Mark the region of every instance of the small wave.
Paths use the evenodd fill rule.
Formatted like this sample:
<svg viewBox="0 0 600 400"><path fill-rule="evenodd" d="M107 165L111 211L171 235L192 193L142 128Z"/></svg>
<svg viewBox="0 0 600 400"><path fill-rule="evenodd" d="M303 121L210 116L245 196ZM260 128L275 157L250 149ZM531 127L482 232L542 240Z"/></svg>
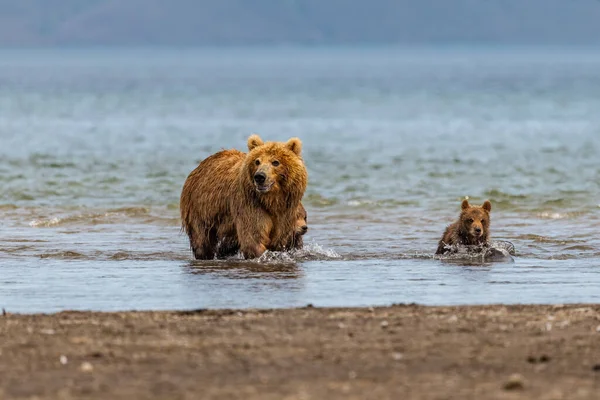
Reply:
<svg viewBox="0 0 600 400"><path fill-rule="evenodd" d="M107 211L108 212L104 215L117 215L119 214L129 216L145 216L149 214L150 213L150 209L146 207L122 207L124 208L119 208Z"/></svg>
<svg viewBox="0 0 600 400"><path fill-rule="evenodd" d="M117 261L125 260L129 260L133 258L133 256L131 253L125 252L117 252L109 257L109 259L114 260L119 260Z"/></svg>
<svg viewBox="0 0 600 400"><path fill-rule="evenodd" d="M336 205L338 203L338 199L334 198L328 198L324 196L314 193L310 193L312 194L305 195L303 199L303 203L316 207L324 207Z"/></svg>
<svg viewBox="0 0 600 400"><path fill-rule="evenodd" d="M369 209L384 208L394 208L404 206L413 206L417 204L417 203L413 201L409 201L393 199L380 199L376 200L368 199L351 199L346 202L347 206L355 208L365 208Z"/></svg>
<svg viewBox="0 0 600 400"><path fill-rule="evenodd" d="M565 213L553 212L541 212L537 214L537 218L538 217L542 219L565 219L574 218L583 215L583 213L579 212L569 212Z"/></svg>
<svg viewBox="0 0 600 400"><path fill-rule="evenodd" d="M569 246L564 248L564 250L573 251L592 251L596 250L596 248L592 246L586 245L572 245L574 246Z"/></svg>
<svg viewBox="0 0 600 400"><path fill-rule="evenodd" d="M27 193L21 192L15 192L17 193L13 193L11 197L12 197L17 200L22 201L31 201L35 200L35 197Z"/></svg>
<svg viewBox="0 0 600 400"><path fill-rule="evenodd" d="M42 259L82 260L107 261L158 261L163 260L176 261L184 261L189 260L189 256L176 252L139 252L119 251L115 253L98 251L91 251L86 254L69 250L62 251L57 249L56 251L47 251L38 255ZM23 246L16 248L14 252L26 250L35 250L35 246ZM5 249L2 252L12 252Z"/></svg>
<svg viewBox="0 0 600 400"><path fill-rule="evenodd" d="M187 255L183 255L179 253L169 252L136 252L120 251L113 254L108 254L104 257L100 257L110 261L128 261L132 260L139 261L170 260L180 260L182 261L190 259Z"/></svg>
<svg viewBox="0 0 600 400"><path fill-rule="evenodd" d="M66 217L52 217L35 219L29 222L29 226L34 227L52 227L69 225L74 224L99 224L110 223L117 219L117 222L121 222L121 218L126 217L132 218L147 217L150 213L150 209L143 207L129 207L125 208L119 208L100 213L83 213L65 216Z"/></svg>
<svg viewBox="0 0 600 400"><path fill-rule="evenodd" d="M59 225L62 219L55 217L48 219L40 219L34 220L29 223L29 226L34 227L49 227Z"/></svg>
<svg viewBox="0 0 600 400"><path fill-rule="evenodd" d="M492 189L485 192L484 193L485 196L491 198L495 199L496 201L503 200L521 200L526 199L530 196L523 194L515 194L501 191L501 190L496 189Z"/></svg>
<svg viewBox="0 0 600 400"><path fill-rule="evenodd" d="M45 168L59 169L68 168L75 168L76 166L74 163L70 162L48 162L46 163L42 162L37 165L38 167Z"/></svg>
<svg viewBox="0 0 600 400"><path fill-rule="evenodd" d="M565 218L565 215L560 213L554 212L555 213L543 212L542 213L538 213L537 216L544 219L561 219Z"/></svg>
<svg viewBox="0 0 600 400"><path fill-rule="evenodd" d="M40 258L45 259L69 259L76 260L87 259L91 258L86 255L77 252L71 251L59 251L57 252L40 254Z"/></svg>
<svg viewBox="0 0 600 400"><path fill-rule="evenodd" d="M388 261L399 260L430 260L434 258L434 254L420 251L411 252L407 253L391 253L371 252L367 251L359 254L345 254L341 258L346 261L376 260L384 260Z"/></svg>
<svg viewBox="0 0 600 400"><path fill-rule="evenodd" d="M358 207L366 205L371 205L376 204L376 202L371 200L351 200L347 202L347 205L353 207Z"/></svg>
<svg viewBox="0 0 600 400"><path fill-rule="evenodd" d="M571 243L581 243L581 240L575 240L562 237L556 238L534 234L524 234L515 236L516 239L530 241L537 243L543 243L561 245L565 245Z"/></svg>

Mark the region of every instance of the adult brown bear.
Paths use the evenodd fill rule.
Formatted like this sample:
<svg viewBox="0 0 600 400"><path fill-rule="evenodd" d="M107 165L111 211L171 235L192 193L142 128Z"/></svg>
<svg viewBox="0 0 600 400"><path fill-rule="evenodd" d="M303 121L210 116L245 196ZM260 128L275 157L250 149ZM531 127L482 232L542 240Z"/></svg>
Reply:
<svg viewBox="0 0 600 400"><path fill-rule="evenodd" d="M248 154L235 150L223 150L206 158L190 174L184 184L180 200L180 209L183 228L187 234L196 259L212 259L216 255L224 255L238 248L246 259L258 257L267 250L284 251L294 247L300 202L306 189L308 177L304 163L301 157L302 143L297 137L284 142L263 142L257 134L248 138Z"/></svg>

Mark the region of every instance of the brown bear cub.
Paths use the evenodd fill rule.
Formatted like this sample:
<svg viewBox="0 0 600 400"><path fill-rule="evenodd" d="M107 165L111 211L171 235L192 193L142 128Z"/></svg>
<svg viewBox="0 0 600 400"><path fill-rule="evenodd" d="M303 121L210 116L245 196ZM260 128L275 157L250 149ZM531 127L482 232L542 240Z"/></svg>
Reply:
<svg viewBox="0 0 600 400"><path fill-rule="evenodd" d="M489 238L491 203L488 199L480 206L471 206L466 199L462 201L461 209L462 209L459 220L447 227L439 243L436 254L442 254L452 252L455 245L472 245L479 246L488 244Z"/></svg>
<svg viewBox="0 0 600 400"><path fill-rule="evenodd" d="M302 143L297 137L285 142L263 142L257 134L248 138L248 154L235 150L224 150L207 157L190 173L183 187L180 202L182 226L188 235L195 259L210 259L240 250L245 258L257 258L267 250L282 251L296 247L298 219L302 198L307 186L307 172L301 156Z"/></svg>
<svg viewBox="0 0 600 400"><path fill-rule="evenodd" d="M286 245L286 249L303 249L303 236L308 232L307 219L307 213L303 205L300 203L297 212L297 217L294 234L290 236L290 240ZM240 250L237 240L224 238L218 243L217 258L225 258L235 256Z"/></svg>
<svg viewBox="0 0 600 400"><path fill-rule="evenodd" d="M289 247L291 248L300 249L303 247L303 235L307 233L308 227L307 213L303 205L300 203L297 213L296 227L294 233L293 240Z"/></svg>

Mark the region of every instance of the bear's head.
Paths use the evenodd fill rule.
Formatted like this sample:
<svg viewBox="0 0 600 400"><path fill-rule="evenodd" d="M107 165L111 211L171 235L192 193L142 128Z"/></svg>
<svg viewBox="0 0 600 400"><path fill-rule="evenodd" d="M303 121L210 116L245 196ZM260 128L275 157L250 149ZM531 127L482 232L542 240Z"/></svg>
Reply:
<svg viewBox="0 0 600 400"><path fill-rule="evenodd" d="M295 230L295 234L301 236L308 232L307 219L307 213L303 205L301 203L298 208L298 210Z"/></svg>
<svg viewBox="0 0 600 400"><path fill-rule="evenodd" d="M482 243L488 241L489 231L491 206L491 202L487 199L482 206L471 206L466 198L462 203L461 208L462 209L460 217L460 230L476 242Z"/></svg>
<svg viewBox="0 0 600 400"><path fill-rule="evenodd" d="M248 152L246 157L244 171L246 183L262 198L267 198L283 200L286 207L296 207L303 195L307 185L307 172L301 155L302 143L298 138L292 138L285 142L265 142L257 135L253 135L248 138Z"/></svg>

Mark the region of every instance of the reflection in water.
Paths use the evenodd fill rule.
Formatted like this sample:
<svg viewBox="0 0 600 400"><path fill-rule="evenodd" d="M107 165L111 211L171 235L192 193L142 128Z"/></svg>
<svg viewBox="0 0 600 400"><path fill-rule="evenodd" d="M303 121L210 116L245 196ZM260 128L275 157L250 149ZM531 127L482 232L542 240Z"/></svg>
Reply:
<svg viewBox="0 0 600 400"><path fill-rule="evenodd" d="M298 265L294 262L262 262L239 260L204 260L200 261L192 261L186 264L183 268L189 273L195 275L204 275L211 274L221 278L234 279L265 279L269 280L292 279L297 279L302 277L302 271Z"/></svg>

